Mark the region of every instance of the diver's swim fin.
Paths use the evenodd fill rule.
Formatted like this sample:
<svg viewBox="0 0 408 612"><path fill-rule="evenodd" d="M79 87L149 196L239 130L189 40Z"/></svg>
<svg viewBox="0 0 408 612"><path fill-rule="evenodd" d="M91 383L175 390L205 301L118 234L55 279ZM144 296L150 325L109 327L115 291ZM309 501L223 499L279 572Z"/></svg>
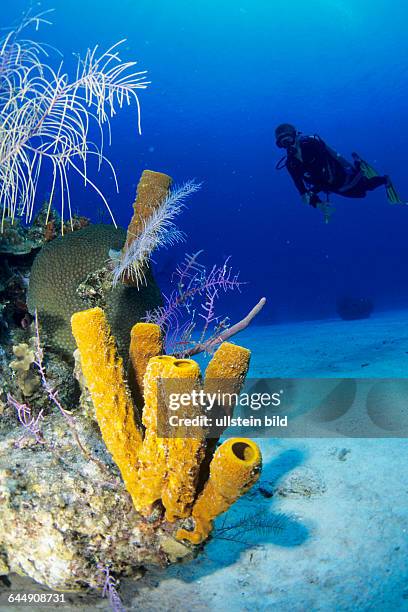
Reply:
<svg viewBox="0 0 408 612"><path fill-rule="evenodd" d="M364 160L356 153L352 153L352 156L355 162L357 162L360 170L365 177L369 179L378 176L380 176L378 172L370 165Z"/></svg>
<svg viewBox="0 0 408 612"><path fill-rule="evenodd" d="M389 177L388 178L386 186L386 190L388 201L393 204L400 204L405 203L399 196L394 187Z"/></svg>
<svg viewBox="0 0 408 612"><path fill-rule="evenodd" d="M352 156L355 162L358 162L360 170L365 177L369 179L380 175L373 167L361 158L357 153L353 153ZM399 196L395 189L394 185L392 184L391 179L387 176L386 190L387 196L388 201L393 204L407 204Z"/></svg>
<svg viewBox="0 0 408 612"><path fill-rule="evenodd" d="M373 167L363 160L361 160L360 165L360 169L363 174L366 178L372 178L378 176L379 176L379 174Z"/></svg>

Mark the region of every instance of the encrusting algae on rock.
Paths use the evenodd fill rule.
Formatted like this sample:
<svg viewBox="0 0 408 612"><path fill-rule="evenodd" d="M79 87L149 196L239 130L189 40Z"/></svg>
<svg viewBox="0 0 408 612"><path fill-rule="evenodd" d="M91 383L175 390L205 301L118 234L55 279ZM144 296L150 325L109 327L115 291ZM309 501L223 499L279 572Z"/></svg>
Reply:
<svg viewBox="0 0 408 612"><path fill-rule="evenodd" d="M167 410L163 381L171 381L173 390L186 394L201 386L200 367L192 359L180 359L166 355L155 355L160 347L160 330L147 323L138 323L132 332L130 367L135 366L137 371L132 374L140 382L143 375L144 405L142 421L145 428L144 439L132 416L134 410L124 376L121 359L116 354L113 340L103 310L97 308L77 313L72 317L72 330L80 351L84 377L96 409L96 416L105 442L119 468L136 510L144 517L153 516L175 524L175 537L198 545L210 535L213 520L224 511L256 482L261 468L261 454L254 441L243 439L231 439L223 443L214 454L215 446L213 440L206 441L204 431L197 427L192 435L177 437L158 437L158 422L160 415ZM224 342L216 352L207 368L204 389L212 388L212 376L219 389L220 378L229 391L239 392L249 365L250 350ZM210 474L203 484L203 471L208 475L208 466L204 460L211 449ZM194 527L189 530L184 523L184 519L192 520Z"/></svg>

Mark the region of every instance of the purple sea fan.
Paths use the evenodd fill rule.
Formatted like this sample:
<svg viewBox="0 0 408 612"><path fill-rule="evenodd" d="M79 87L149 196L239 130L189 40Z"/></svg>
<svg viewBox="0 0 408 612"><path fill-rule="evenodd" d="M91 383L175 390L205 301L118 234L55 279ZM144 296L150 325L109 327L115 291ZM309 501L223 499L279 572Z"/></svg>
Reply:
<svg viewBox="0 0 408 612"><path fill-rule="evenodd" d="M175 217L185 208L185 200L200 189L201 184L191 180L185 183L180 187L173 189L145 222L141 233L129 246L120 252L111 251L112 279L113 286L115 286L125 277L130 277L138 288L145 283L145 270L153 251L161 247L167 247L184 240L184 234L176 226L174 222Z"/></svg>
<svg viewBox="0 0 408 612"><path fill-rule="evenodd" d="M59 190L62 225L65 217L71 218L71 205L68 172L72 169L83 179L85 186L91 186L102 199L114 220L106 198L89 176L88 163L92 156L97 160L99 170L103 162L107 162L112 171L118 189L114 168L104 154L104 131L110 144L110 119L121 106L135 102L137 110L139 134L141 132L138 90L147 88L146 71L134 71L135 62L122 62L117 48L125 41L120 41L101 54L97 47L86 52L84 59L79 58L75 77L71 79L63 70L62 62L56 71L42 60L46 47L32 41L18 41L22 30L34 23L48 22L42 13L32 17L26 15L19 27L11 31L0 43L0 207L2 211L2 230L5 217L14 218L16 214L25 217L26 222L31 222L38 184L44 163L48 162L52 169L51 190L49 200L49 211ZM91 140L90 132L93 125L99 138Z"/></svg>
<svg viewBox="0 0 408 612"><path fill-rule="evenodd" d="M98 568L102 570L105 574L102 594L102 598L108 597L109 602L112 612L126 612L118 592L116 588L117 582L110 573L110 568L107 566L104 567L100 564L98 564Z"/></svg>
<svg viewBox="0 0 408 612"><path fill-rule="evenodd" d="M46 444L41 430L41 423L43 420L43 410L40 411L37 416L33 415L30 407L26 404L19 402L8 393L7 398L8 403L16 410L19 421L22 426L27 433L35 438L36 442L40 444Z"/></svg>
<svg viewBox="0 0 408 612"><path fill-rule="evenodd" d="M229 257L221 266L215 265L208 271L206 267L197 261L202 252L200 251L192 255L187 255L183 263L177 267L172 280L178 285L169 296L164 296L165 304L149 312L146 317L146 321L154 323L160 326L165 335L166 350L170 353L174 352L181 356L197 352L193 348L194 344L214 348L216 344L216 339L228 326L228 317L217 316L215 310L215 304L220 292L225 292L240 289L243 283L239 280L239 274L234 272L229 264ZM203 325L197 341L193 341L192 337L197 325L196 314L201 318Z"/></svg>

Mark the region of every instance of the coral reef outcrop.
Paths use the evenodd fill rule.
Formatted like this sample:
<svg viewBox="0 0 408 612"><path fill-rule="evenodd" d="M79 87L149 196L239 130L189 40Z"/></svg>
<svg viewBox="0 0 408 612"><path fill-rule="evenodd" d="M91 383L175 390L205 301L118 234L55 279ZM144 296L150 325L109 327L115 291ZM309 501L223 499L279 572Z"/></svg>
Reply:
<svg viewBox="0 0 408 612"><path fill-rule="evenodd" d="M193 428L193 434L176 437L159 437L158 415L168 409L162 383L163 379L173 382L180 393L188 393L202 386L199 366L194 360L154 354L160 349L160 333L149 324L139 323L132 336L144 340L132 346L133 357L129 364L136 363L138 379L143 378L143 429L138 423L126 378L122 359L119 355L105 314L99 307L73 314L72 327L82 357L77 362L77 370L82 370L82 388L86 383L94 409L81 412L80 408L67 404L68 412L48 407L41 422L41 442L19 424L11 406L3 408L7 418L0 419L0 539L0 562L5 571L25 574L55 589L70 590L101 586L101 567L112 567L117 575L133 575L141 565L163 565L191 558L201 549L197 546L209 536L216 516L225 510L254 483L259 473L261 461L259 450L254 441L243 439L228 439L211 456L209 477L203 479L202 470L208 447L204 429ZM248 366L250 352L246 349L225 343L217 350L207 371L223 374L225 387L238 389ZM207 378L203 388L214 388ZM185 414L194 414L186 404ZM15 427L9 427L14 415Z"/></svg>
<svg viewBox="0 0 408 612"><path fill-rule="evenodd" d="M140 566L158 565L163 566L194 555L194 548L177 541L166 523L154 525L140 519L109 455L94 421L79 414L75 418L78 436L92 458L99 458L99 463L91 460L81 452L75 440L69 433L65 419L56 412L44 420L43 433L46 444L38 445L30 437L15 445L21 434L21 429L4 429L0 420L0 565L2 574L15 573L28 576L56 590L79 590L91 587L101 589L104 580L97 566L111 566L118 575L134 576Z"/></svg>
<svg viewBox="0 0 408 612"><path fill-rule="evenodd" d="M39 243L18 246L22 225L9 230L10 243L28 263L24 273L10 265L0 270L0 290L5 298L3 316L7 351L0 350L0 572L19 572L60 591L104 586L104 568L111 568L117 576L135 575L143 565L166 565L193 557L211 533L214 519L225 510L257 480L261 466L260 450L252 440L230 439L217 448L218 439L206 439L209 432L204 426L181 426L175 436L167 424L170 413L166 384L184 398L193 391L239 393L249 367L250 351L224 341L211 359L204 378L196 361L164 354L163 332L157 324L141 322L147 311L161 305L161 295L146 259L145 285L136 288L125 274L116 285L112 281L112 252L120 252L140 236L148 220L169 193L172 178L162 173L144 171L138 187L132 220L127 231L100 224L84 227L87 221L79 218L70 233L57 237L58 217L49 217L43 227L35 226ZM190 401L183 403L177 415L189 418L202 415L205 408ZM227 400L220 408L231 415L235 403ZM38 316L35 328L27 308ZM42 247L29 270L34 253ZM39 338L49 350L42 351ZM73 353L76 371L72 377ZM27 299L25 288L30 275Z"/></svg>
<svg viewBox="0 0 408 612"><path fill-rule="evenodd" d="M374 304L371 299L364 297L343 296L337 300L337 314L344 320L355 320L369 318L374 308Z"/></svg>
<svg viewBox="0 0 408 612"><path fill-rule="evenodd" d="M41 248L43 244L52 240L62 233L67 233L81 229L89 225L89 219L83 216L73 215L72 220L66 223L62 226L59 214L53 209L49 209L49 203L45 201L40 210L30 225L26 225L18 218L11 219L6 217L3 221L0 230L0 253L16 256L28 255L36 251Z"/></svg>
<svg viewBox="0 0 408 612"><path fill-rule="evenodd" d="M36 308L48 345L67 359L72 360L72 354L75 348L75 344L70 325L71 316L76 312L84 309L87 305L77 290L90 274L104 268L108 259L110 249L121 249L125 241L126 231L98 223L73 233L59 237L45 245L35 259L31 272L28 294L28 304L31 314ZM145 315L146 311L161 303L161 296L150 270L146 270L147 286L139 288L127 287L121 284L107 292L104 298L104 305L107 317L113 331L122 356L127 359L131 327Z"/></svg>

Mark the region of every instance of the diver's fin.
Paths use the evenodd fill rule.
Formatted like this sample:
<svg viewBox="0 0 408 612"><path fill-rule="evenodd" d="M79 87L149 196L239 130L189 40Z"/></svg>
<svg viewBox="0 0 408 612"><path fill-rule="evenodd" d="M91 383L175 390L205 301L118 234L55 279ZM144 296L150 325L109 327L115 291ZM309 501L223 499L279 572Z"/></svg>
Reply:
<svg viewBox="0 0 408 612"><path fill-rule="evenodd" d="M364 176L368 179L381 175L369 164L364 160L356 153L352 154L354 160L359 163L360 170ZM395 188L389 177L387 177L386 191L387 195L388 201L393 204L407 204L399 196L395 189Z"/></svg>
<svg viewBox="0 0 408 612"><path fill-rule="evenodd" d="M379 174L373 167L360 157L357 153L353 153L352 156L355 162L357 162L359 165L360 170L365 177L369 179L374 177L379 176Z"/></svg>
<svg viewBox="0 0 408 612"><path fill-rule="evenodd" d="M391 181L388 176L387 186L386 184L386 190L388 201L393 204L404 204L405 202L400 198L393 185Z"/></svg>
<svg viewBox="0 0 408 612"><path fill-rule="evenodd" d="M363 160L361 160L360 166L360 170L367 179L379 176L379 174L373 167Z"/></svg>

